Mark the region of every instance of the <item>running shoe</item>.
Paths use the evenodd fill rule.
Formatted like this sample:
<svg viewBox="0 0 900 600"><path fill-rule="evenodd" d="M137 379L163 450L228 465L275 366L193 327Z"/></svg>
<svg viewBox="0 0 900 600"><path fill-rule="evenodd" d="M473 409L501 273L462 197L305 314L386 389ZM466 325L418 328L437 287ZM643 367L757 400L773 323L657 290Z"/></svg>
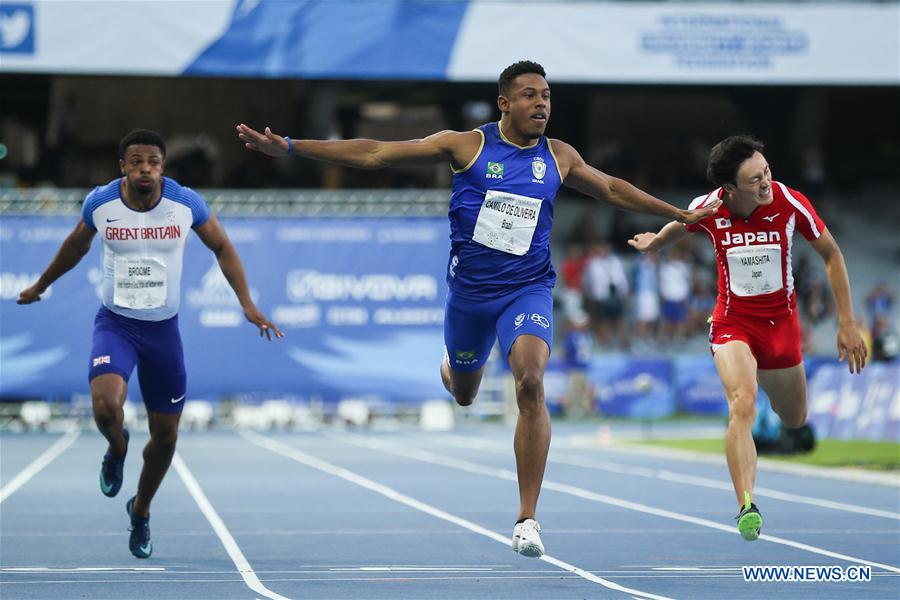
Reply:
<svg viewBox="0 0 900 600"><path fill-rule="evenodd" d="M129 548L132 554L138 558L149 558L152 553L152 544L150 536L149 517L141 517L133 513L133 507L136 497L132 497L126 504L126 510L130 518L131 525L130 530Z"/></svg>
<svg viewBox="0 0 900 600"><path fill-rule="evenodd" d="M544 554L544 547L540 538L541 527L537 521L529 518L515 525L512 540L512 549L523 556L538 558Z"/></svg>
<svg viewBox="0 0 900 600"><path fill-rule="evenodd" d="M113 456L111 447L108 448L103 458L99 480L101 492L108 497L113 497L117 495L121 487L123 480L123 470L130 436L127 428L123 433L126 445L126 452L120 457Z"/></svg>
<svg viewBox="0 0 900 600"><path fill-rule="evenodd" d="M736 517L738 529L743 539L747 541L754 541L759 537L762 523L762 518L760 513L755 504L751 502L751 498L749 493L745 491L743 509Z"/></svg>

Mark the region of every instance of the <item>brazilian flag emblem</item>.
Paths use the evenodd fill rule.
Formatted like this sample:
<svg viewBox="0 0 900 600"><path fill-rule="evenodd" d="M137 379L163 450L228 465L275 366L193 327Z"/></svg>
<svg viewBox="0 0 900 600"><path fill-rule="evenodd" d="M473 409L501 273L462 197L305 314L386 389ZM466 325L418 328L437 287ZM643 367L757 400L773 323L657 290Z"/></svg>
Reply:
<svg viewBox="0 0 900 600"><path fill-rule="evenodd" d="M504 167L503 163L495 162L487 162L487 168L488 172L492 174L502 176L504 172Z"/></svg>
<svg viewBox="0 0 900 600"><path fill-rule="evenodd" d="M474 360L476 352L472 351L466 351L456 350L455 355L458 360ZM501 167L502 169L502 164Z"/></svg>

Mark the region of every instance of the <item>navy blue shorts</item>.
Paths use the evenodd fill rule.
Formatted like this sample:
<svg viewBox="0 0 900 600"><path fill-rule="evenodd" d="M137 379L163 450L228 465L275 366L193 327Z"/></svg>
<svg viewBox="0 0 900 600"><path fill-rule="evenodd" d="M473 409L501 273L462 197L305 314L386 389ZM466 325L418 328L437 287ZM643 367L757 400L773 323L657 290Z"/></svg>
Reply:
<svg viewBox="0 0 900 600"><path fill-rule="evenodd" d="M186 390L186 373L184 363L182 341L179 333L177 316L161 321L144 321L117 315L102 305L95 318L91 356L89 366L89 380L106 373L119 374L127 383L136 364L142 397L147 411L162 413L180 413L183 409Z"/></svg>
<svg viewBox="0 0 900 600"><path fill-rule="evenodd" d="M553 337L552 289L542 284L535 284L523 288L515 293L495 300L469 300L449 292L447 297L444 330L445 344L452 370L463 372L473 372L483 367L493 346L495 339L499 339L502 351L507 357L518 335L528 334L542 338L551 349Z"/></svg>

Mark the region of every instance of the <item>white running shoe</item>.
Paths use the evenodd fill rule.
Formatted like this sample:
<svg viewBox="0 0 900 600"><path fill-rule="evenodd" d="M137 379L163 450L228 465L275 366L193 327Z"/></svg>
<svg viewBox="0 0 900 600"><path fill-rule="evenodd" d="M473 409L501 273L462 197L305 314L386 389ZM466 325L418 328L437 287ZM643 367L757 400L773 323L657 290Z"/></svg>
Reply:
<svg viewBox="0 0 900 600"><path fill-rule="evenodd" d="M544 554L544 548L540 536L541 528L539 523L533 519L527 519L521 523L516 524L514 528L512 540L512 549L523 556L538 558Z"/></svg>

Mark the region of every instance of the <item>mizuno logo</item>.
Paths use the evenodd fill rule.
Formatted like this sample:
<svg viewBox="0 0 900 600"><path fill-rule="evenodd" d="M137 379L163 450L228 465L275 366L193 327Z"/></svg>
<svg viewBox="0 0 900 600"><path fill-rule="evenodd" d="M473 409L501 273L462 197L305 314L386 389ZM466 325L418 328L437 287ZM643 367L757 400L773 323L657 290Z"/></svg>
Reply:
<svg viewBox="0 0 900 600"><path fill-rule="evenodd" d="M732 334L723 334L719 337L725 338L729 338L733 337Z"/></svg>
<svg viewBox="0 0 900 600"><path fill-rule="evenodd" d="M117 219L113 219L107 218L106 221L107 223L111 223L116 222L122 220L121 218Z"/></svg>
<svg viewBox="0 0 900 600"><path fill-rule="evenodd" d="M175 404L184 400L185 396L185 394L183 394L179 397L177 398L171 398L171 400L170 400L172 404Z"/></svg>
<svg viewBox="0 0 900 600"><path fill-rule="evenodd" d="M780 213L776 213L776 214L769 216L767 216L761 217L765 220L769 221L770 223L774 221L774 219L780 215Z"/></svg>

